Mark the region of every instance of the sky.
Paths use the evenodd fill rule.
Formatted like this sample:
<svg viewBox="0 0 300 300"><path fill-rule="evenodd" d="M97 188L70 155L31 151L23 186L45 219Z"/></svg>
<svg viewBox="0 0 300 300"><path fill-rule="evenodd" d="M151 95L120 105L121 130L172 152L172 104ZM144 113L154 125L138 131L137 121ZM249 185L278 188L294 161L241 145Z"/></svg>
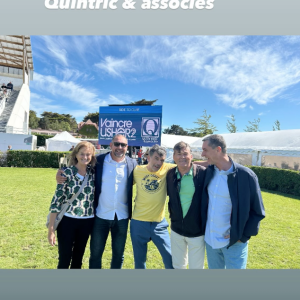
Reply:
<svg viewBox="0 0 300 300"><path fill-rule="evenodd" d="M196 128L194 122L203 115L205 109L211 116L210 122L218 129L217 133L228 133L226 124L232 113L235 117L238 132L243 132L249 122L259 118L259 127L261 131L271 131L275 121L279 119L281 130L300 129L300 36L31 36L34 71L33 81L30 83L31 97L30 109L36 111L38 115L46 111L73 115L79 123L88 112L98 112L100 106L111 104L125 104L142 99L151 100L158 99L155 105L163 105L162 123L163 129L175 124L187 129Z"/></svg>

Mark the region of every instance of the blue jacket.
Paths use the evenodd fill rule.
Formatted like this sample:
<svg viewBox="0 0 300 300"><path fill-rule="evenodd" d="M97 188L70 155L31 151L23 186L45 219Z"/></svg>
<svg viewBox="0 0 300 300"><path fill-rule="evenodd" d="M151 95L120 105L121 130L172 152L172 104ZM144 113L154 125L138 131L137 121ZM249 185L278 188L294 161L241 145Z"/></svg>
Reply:
<svg viewBox="0 0 300 300"><path fill-rule="evenodd" d="M98 205L99 200L99 196L101 192L102 181L103 167L105 156L109 154L111 152L103 154L97 156L97 162L95 168L95 193L94 206L95 212ZM132 213L132 198L133 176L133 171L137 164L136 160L125 156L126 161L127 165L127 193L128 207L129 219L131 219Z"/></svg>
<svg viewBox="0 0 300 300"><path fill-rule="evenodd" d="M239 240L245 243L253 236L257 235L258 233L260 222L265 216L265 212L258 180L256 174L248 168L234 162L230 159L233 163L233 173L228 174L228 187L232 205L231 221L230 238L230 242L227 248L234 244ZM201 211L202 217L202 225L205 229L207 217L209 196L208 195L208 185L214 174L214 166L210 165L206 171L206 177L204 182L204 186L202 198L202 207Z"/></svg>

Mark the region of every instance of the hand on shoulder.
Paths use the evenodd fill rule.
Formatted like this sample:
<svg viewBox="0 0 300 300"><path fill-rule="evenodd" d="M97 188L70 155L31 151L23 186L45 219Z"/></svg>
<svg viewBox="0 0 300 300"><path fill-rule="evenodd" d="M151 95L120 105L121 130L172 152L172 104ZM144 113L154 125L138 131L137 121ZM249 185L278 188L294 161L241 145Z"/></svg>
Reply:
<svg viewBox="0 0 300 300"><path fill-rule="evenodd" d="M56 174L56 178L57 184L64 184L67 179L66 176L64 172L65 170L63 169L59 169Z"/></svg>

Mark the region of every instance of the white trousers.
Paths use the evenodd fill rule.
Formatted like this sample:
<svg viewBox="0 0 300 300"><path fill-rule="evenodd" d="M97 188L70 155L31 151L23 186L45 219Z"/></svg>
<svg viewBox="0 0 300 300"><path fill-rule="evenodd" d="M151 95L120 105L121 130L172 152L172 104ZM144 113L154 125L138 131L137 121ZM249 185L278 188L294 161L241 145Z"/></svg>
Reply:
<svg viewBox="0 0 300 300"><path fill-rule="evenodd" d="M188 264L190 269L203 269L204 267L205 246L204 235L197 237L191 238L180 235L171 230L171 242L172 262L174 269L186 269Z"/></svg>

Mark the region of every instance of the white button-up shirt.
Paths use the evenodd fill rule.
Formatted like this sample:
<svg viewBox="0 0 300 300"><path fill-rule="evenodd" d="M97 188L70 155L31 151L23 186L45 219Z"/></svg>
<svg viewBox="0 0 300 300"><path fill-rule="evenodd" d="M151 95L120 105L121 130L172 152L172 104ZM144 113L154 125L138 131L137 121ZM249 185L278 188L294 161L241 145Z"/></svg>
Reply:
<svg viewBox="0 0 300 300"><path fill-rule="evenodd" d="M230 240L229 238L225 239L224 236L229 235L231 226L230 222L231 218L232 204L229 193L227 181L227 175L233 172L233 165L231 165L230 169L226 171L220 170L215 166L214 169L214 175L208 186L208 191L209 199L207 219L205 235L205 241L214 249L218 249L224 247L228 245Z"/></svg>
<svg viewBox="0 0 300 300"><path fill-rule="evenodd" d="M118 220L125 219L129 217L128 210L127 187L127 166L125 158L120 162L117 162L113 160L110 154L105 156L103 168L102 179L101 192L99 198L98 206L96 210L96 216L103 219L110 220L114 220L116 213Z"/></svg>

